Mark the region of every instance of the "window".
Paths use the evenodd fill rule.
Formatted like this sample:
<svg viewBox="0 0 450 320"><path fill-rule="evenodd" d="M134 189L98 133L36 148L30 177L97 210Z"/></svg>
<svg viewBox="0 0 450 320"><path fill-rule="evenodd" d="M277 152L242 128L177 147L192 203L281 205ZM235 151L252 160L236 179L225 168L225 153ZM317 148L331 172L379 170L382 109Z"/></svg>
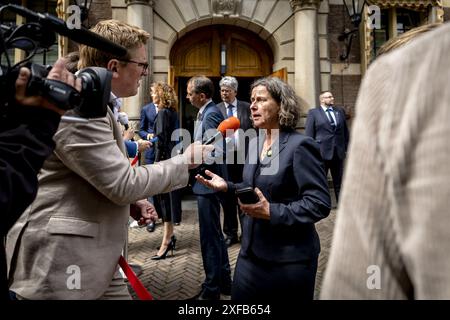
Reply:
<svg viewBox="0 0 450 320"><path fill-rule="evenodd" d="M54 44L50 48L49 50L35 55L32 60L32 62L46 65L47 64L52 65L58 58L58 44L57 39ZM54 16L57 16L56 12L56 8L57 0L45 0L43 1L29 1L27 7L32 10L36 12L46 12Z"/></svg>
<svg viewBox="0 0 450 320"><path fill-rule="evenodd" d="M374 60L378 53L379 48L389 39L420 25L423 20L423 13L418 11L411 10L400 8L396 8L392 9L381 9L381 19L380 28L373 29L370 33L371 42L370 61Z"/></svg>
<svg viewBox="0 0 450 320"><path fill-rule="evenodd" d="M53 16L57 16L56 11L57 0L30 1L27 2L23 1L14 1L8 2L20 5L24 3L28 3L28 5L24 5L27 8L36 12L47 12ZM53 64L57 60L58 56L58 44L56 40L49 50L43 51L38 53L33 57L32 62L42 64ZM4 12L3 23L9 25L16 25L16 15L12 11L8 10ZM14 62L14 50L10 49L8 52L11 62ZM22 58L18 58L18 62L23 59L24 55Z"/></svg>
<svg viewBox="0 0 450 320"><path fill-rule="evenodd" d="M397 9L397 34L400 34L412 29L413 28L418 26L421 24L420 13L416 11L409 10L403 9Z"/></svg>
<svg viewBox="0 0 450 320"><path fill-rule="evenodd" d="M373 60L377 55L378 51L382 44L383 44L389 39L388 18L388 10L381 10L381 19L380 28L378 29L373 29L371 33L372 45L371 55L370 59Z"/></svg>

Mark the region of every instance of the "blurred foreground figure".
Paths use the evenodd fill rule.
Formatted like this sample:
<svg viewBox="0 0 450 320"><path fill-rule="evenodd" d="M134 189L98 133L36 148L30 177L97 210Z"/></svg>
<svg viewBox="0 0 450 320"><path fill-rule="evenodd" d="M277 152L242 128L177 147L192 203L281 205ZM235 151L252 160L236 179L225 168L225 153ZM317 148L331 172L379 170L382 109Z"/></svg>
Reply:
<svg viewBox="0 0 450 320"><path fill-rule="evenodd" d="M331 253L322 289L321 298L326 299L450 299L450 231L450 216L448 212L450 205L450 145L447 140L450 133L450 91L448 87L450 80L450 25L445 25L419 37L403 47L383 56L371 66L362 84L356 107L357 112L352 134L340 205L337 218Z"/></svg>

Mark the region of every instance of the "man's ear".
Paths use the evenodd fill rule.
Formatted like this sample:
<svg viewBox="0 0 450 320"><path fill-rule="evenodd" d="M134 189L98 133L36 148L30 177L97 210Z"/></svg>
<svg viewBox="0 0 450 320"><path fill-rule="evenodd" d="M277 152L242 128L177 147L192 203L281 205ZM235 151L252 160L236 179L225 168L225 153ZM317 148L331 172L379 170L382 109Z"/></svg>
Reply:
<svg viewBox="0 0 450 320"><path fill-rule="evenodd" d="M115 76L118 71L119 63L117 59L111 59L108 63L106 68L114 73L113 76Z"/></svg>

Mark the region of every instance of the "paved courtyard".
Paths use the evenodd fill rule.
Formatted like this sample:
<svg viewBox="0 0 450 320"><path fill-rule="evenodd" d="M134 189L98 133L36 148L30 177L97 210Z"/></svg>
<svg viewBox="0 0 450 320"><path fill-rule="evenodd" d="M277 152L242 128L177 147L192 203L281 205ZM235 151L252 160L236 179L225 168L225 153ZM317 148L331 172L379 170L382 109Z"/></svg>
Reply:
<svg viewBox="0 0 450 320"><path fill-rule="evenodd" d="M188 196L183 199L183 212L182 221L179 226L175 226L175 233L177 238L176 249L173 256L169 253L166 259L155 261L150 259L156 252L162 238L162 223L158 223L154 232L150 233L144 228L129 228L129 250L128 254L129 262L138 264L142 266L143 272L139 277L144 285L148 289L155 299L162 300L181 300L190 298L199 292L204 276L199 241L199 228L195 197ZM328 258L336 210L332 210L330 216L316 225L321 241L322 248L316 281L315 297L317 298ZM231 267L233 273L240 246L238 244L232 246L228 250ZM134 293L131 291L134 298Z"/></svg>

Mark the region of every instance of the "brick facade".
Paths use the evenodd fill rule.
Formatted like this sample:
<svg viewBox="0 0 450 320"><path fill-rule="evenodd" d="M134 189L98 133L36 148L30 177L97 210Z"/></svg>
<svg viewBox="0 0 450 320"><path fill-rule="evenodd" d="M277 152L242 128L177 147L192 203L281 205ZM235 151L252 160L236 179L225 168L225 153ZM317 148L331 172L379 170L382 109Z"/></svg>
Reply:
<svg viewBox="0 0 450 320"><path fill-rule="evenodd" d="M340 5L329 5L330 9L328 19L328 29L329 39L330 57L331 63L342 63L339 57L343 51L344 42L338 40L339 34L340 36L345 29L353 30L354 26L350 22L348 15L344 6ZM348 63L360 63L360 39L359 32L355 32L349 57Z"/></svg>

